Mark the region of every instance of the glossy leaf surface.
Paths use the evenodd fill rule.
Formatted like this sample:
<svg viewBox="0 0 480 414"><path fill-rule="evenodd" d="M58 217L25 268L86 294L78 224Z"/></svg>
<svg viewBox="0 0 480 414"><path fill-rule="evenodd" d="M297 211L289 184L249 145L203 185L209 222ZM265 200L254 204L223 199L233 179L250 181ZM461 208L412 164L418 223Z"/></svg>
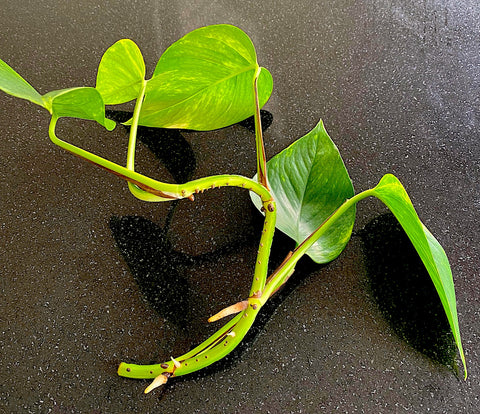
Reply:
<svg viewBox="0 0 480 414"><path fill-rule="evenodd" d="M452 274L448 259L443 248L435 238L420 220L412 204L408 195L399 180L391 174L387 174L381 180L377 186L372 190L372 194L385 203L395 216L405 231L417 251L429 274L439 295L455 339L464 367L466 376L467 372L465 358L461 342L456 305L455 291Z"/></svg>
<svg viewBox="0 0 480 414"><path fill-rule="evenodd" d="M102 58L97 72L96 89L100 92L106 105L124 103L136 99L144 81L145 75L145 65L143 57L139 48L132 40L126 39L122 39L107 49Z"/></svg>
<svg viewBox="0 0 480 414"><path fill-rule="evenodd" d="M321 121L313 130L271 159L267 164L268 182L277 205L277 228L293 239L299 244L309 236L348 198L352 197L354 193L353 186L338 150L328 135ZM355 218L355 207L351 207L336 223L334 227L319 238L307 253L316 263L325 263L331 261L341 253L350 237ZM256 196L252 196L255 205L260 209L261 205Z"/></svg>
<svg viewBox="0 0 480 414"><path fill-rule="evenodd" d="M32 102L41 106L44 106L41 95L26 81L14 70L0 58L0 89L7 93L16 97L31 101Z"/></svg>
<svg viewBox="0 0 480 414"><path fill-rule="evenodd" d="M145 100L142 109L139 123L145 126L202 130L211 130L227 126L239 122L252 115L255 109L253 87L253 80L259 68L254 47L250 39L242 30L230 25L216 25L205 27L192 31L170 46L161 57L156 67L153 78L148 81ZM272 76L263 67L259 75L258 84L260 106L264 105L270 96L273 86Z"/></svg>
<svg viewBox="0 0 480 414"><path fill-rule="evenodd" d="M105 107L101 95L95 88L87 87L80 87L49 92L43 96L46 108L57 118L64 117L72 117L96 121L109 130L114 129L116 124L112 120L105 118Z"/></svg>

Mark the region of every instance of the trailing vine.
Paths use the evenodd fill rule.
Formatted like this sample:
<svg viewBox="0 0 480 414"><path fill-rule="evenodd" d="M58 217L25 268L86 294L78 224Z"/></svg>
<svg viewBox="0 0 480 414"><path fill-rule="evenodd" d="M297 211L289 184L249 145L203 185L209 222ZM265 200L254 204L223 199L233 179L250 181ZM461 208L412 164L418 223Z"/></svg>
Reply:
<svg viewBox="0 0 480 414"><path fill-rule="evenodd" d="M262 133L260 109L269 99L273 86L272 77L267 69L259 66L254 46L248 36L238 28L230 25L215 25L194 30L170 46L159 59L152 77L146 80L144 60L138 46L128 38L118 41L105 52L99 65L96 86L64 89L41 95L6 63L0 60L0 88L8 94L28 100L47 109L51 116L49 136L54 144L126 180L131 193L139 199L151 202L160 202L184 199L195 201L195 197L205 191L227 186L237 187L249 191L254 205L265 215L250 292L245 299L222 310L208 320L212 322L233 314L237 314L207 340L184 354L158 364L140 365L122 362L117 373L125 377L154 379L144 392L149 392L169 379L197 371L223 358L240 343L254 322L263 305L287 282L300 258L307 254L316 263L326 263L336 258L348 243L354 225L356 204L364 198L372 196L381 200L394 214L410 239L430 276L437 291L450 325L467 377L466 363L460 336L452 274L443 248L420 220L400 180L387 173L375 187L356 194L338 150L320 122L307 134L267 162ZM210 176L182 183L165 183L139 173L134 169L138 126L200 130L213 130L237 123L253 115L255 125L256 158L257 172L253 178L232 174ZM72 117L96 121L108 130L114 130L116 123L105 116L105 106L134 101L135 107L131 119L124 123L130 127L126 166L120 165L76 146L56 136L57 121L63 117ZM275 228L296 240L297 245L272 274L268 275L268 265Z"/></svg>

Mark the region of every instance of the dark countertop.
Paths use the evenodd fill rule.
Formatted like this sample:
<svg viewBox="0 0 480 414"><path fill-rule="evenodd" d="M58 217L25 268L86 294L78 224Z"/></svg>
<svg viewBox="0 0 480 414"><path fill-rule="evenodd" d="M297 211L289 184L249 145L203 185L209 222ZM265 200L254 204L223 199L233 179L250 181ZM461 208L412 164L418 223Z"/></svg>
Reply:
<svg viewBox="0 0 480 414"><path fill-rule="evenodd" d="M183 328L148 304L116 245L110 227L112 217L140 216L162 227L168 213L168 204L149 204L132 198L123 182L53 146L47 138L48 114L34 105L0 94L0 123L3 139L0 160L0 360L4 374L0 386L0 412L106 413L180 412L185 413L307 413L330 412L355 413L474 413L478 411L480 391L480 279L479 270L480 152L478 125L480 121L480 6L474 1L431 0L419 2L334 0L329 2L227 1L103 1L5 0L2 5L0 56L42 93L66 87L95 85L96 68L105 49L121 38L131 38L140 46L151 73L164 48L191 30L209 24L234 23L251 36L261 65L268 68L274 77L274 93L265 108L273 114L273 122L265 135L268 158L308 131L322 118L342 155L357 191L373 187L384 173L393 173L403 182L421 218L447 251L455 281L460 326L469 369L466 382L443 365L434 362L399 338L380 311L368 288L365 256L358 232L386 209L374 200L359 204L354 237L340 257L325 267L304 264L294 288L271 309L256 337L230 362L199 376L188 376L146 396L142 392L148 382L124 379L115 375L118 361L161 362L187 350L211 332L204 319L248 293L256 247L252 240L261 224L245 193L231 189L207 193L194 203L182 202L176 208L169 230L173 253L193 257L189 266L169 263L179 280L186 280L191 288L187 302L194 314ZM238 125L218 132L183 134L196 156L195 177L218 172L255 173L252 135ZM120 127L110 134L92 123L68 121L62 124L61 136L121 163L126 154L126 134ZM159 165L144 146L136 155L143 171L171 181L168 171ZM276 237L277 251L285 250L285 238ZM182 296L182 291L169 287L164 292Z"/></svg>

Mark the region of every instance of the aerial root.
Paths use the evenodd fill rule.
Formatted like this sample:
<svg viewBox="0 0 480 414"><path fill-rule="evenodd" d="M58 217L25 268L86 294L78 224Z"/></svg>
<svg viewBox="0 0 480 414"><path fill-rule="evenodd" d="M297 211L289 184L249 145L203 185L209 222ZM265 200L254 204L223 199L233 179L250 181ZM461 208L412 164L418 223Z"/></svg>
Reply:
<svg viewBox="0 0 480 414"><path fill-rule="evenodd" d="M176 368L180 368L181 367L181 363L172 357L171 358L171 359L174 364L174 365Z"/></svg>
<svg viewBox="0 0 480 414"><path fill-rule="evenodd" d="M208 319L208 322L214 322L225 317L230 315L235 314L244 310L248 307L248 300L244 300L228 307L222 310Z"/></svg>
<svg viewBox="0 0 480 414"><path fill-rule="evenodd" d="M169 374L168 376L167 374L169 373L163 373L159 375L153 380L153 381L144 391L145 395L146 394L150 392L154 389L160 386L165 384L167 382Z"/></svg>

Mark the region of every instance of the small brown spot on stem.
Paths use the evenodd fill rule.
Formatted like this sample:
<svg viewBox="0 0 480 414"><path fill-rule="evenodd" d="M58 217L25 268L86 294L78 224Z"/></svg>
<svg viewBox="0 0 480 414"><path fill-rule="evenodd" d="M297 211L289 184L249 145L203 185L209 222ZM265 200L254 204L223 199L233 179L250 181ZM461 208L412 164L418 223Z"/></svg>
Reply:
<svg viewBox="0 0 480 414"><path fill-rule="evenodd" d="M163 363L162 365L161 363L161 368L166 369L170 366L169 365L165 363Z"/></svg>

